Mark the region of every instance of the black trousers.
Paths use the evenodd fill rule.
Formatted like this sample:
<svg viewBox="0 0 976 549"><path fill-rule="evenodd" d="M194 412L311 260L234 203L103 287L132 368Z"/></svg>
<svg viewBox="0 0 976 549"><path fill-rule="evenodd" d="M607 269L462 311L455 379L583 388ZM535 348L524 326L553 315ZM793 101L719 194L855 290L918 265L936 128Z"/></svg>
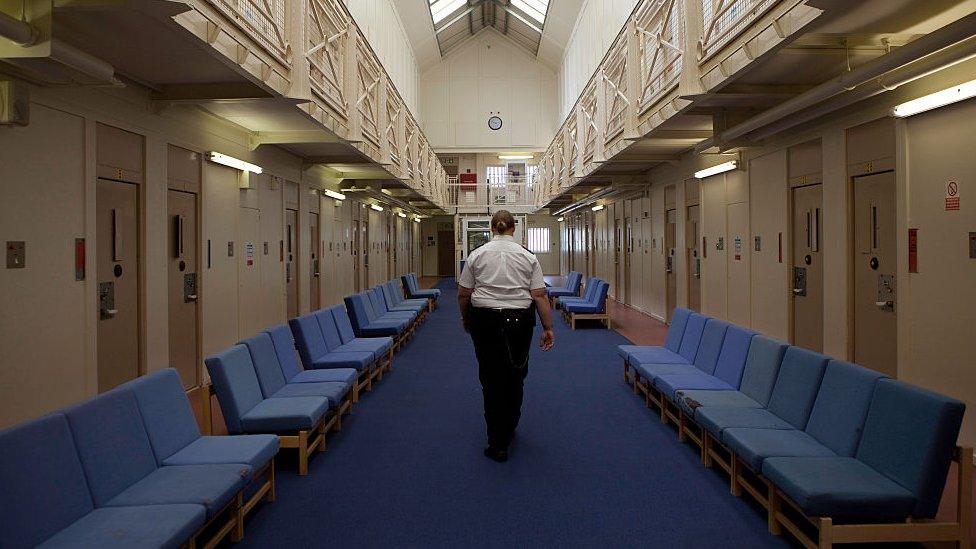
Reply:
<svg viewBox="0 0 976 549"><path fill-rule="evenodd" d="M525 309L503 310L472 308L470 316L470 330L479 364L479 376L483 391L485 420L489 445L499 448L507 447L520 420L523 395L523 383L528 371L528 358L535 322L535 312L533 308Z"/></svg>

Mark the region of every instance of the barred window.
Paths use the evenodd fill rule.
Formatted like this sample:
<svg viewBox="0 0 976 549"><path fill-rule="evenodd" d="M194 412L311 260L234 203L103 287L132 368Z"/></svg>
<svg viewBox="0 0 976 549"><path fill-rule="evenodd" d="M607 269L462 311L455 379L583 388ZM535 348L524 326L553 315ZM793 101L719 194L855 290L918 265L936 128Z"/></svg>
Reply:
<svg viewBox="0 0 976 549"><path fill-rule="evenodd" d="M550 229L547 227L532 227L527 229L528 245L529 250L534 253L550 253Z"/></svg>

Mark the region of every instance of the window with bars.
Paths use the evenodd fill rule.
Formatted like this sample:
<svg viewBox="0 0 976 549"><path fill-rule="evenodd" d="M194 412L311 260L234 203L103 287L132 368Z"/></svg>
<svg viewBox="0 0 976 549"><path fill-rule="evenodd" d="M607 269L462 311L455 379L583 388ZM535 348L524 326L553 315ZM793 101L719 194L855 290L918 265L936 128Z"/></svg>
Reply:
<svg viewBox="0 0 976 549"><path fill-rule="evenodd" d="M528 248L533 253L550 253L551 249L550 236L550 229L547 227L531 227L527 229Z"/></svg>

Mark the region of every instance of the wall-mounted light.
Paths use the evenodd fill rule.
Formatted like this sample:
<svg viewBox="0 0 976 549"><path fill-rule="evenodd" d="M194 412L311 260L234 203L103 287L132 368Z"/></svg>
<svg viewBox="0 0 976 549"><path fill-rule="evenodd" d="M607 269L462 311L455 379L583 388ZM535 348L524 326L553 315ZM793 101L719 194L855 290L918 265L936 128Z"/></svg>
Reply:
<svg viewBox="0 0 976 549"><path fill-rule="evenodd" d="M733 160L718 165L695 172L694 177L699 179L703 179L715 175L734 170L738 167L738 160Z"/></svg>
<svg viewBox="0 0 976 549"><path fill-rule="evenodd" d="M421 223L421 219L418 217L416 217L412 220L417 223Z"/></svg>
<svg viewBox="0 0 976 549"><path fill-rule="evenodd" d="M338 200L345 200L347 195L338 192L326 189L322 192L329 197Z"/></svg>
<svg viewBox="0 0 976 549"><path fill-rule="evenodd" d="M907 117L938 108L964 100L971 98L976 97L976 79L938 92L933 93L905 103L901 104L893 108L893 115L897 117Z"/></svg>
<svg viewBox="0 0 976 549"><path fill-rule="evenodd" d="M263 173L263 169L259 166L247 162L215 151L209 151L207 155L208 160L220 164L246 172L258 174Z"/></svg>
<svg viewBox="0 0 976 549"><path fill-rule="evenodd" d="M398 214L397 215L402 218L407 218L407 216L406 214L402 212L398 212Z"/></svg>
<svg viewBox="0 0 976 549"><path fill-rule="evenodd" d="M375 204L371 204L370 207L372 209L375 211L380 212L384 211L384 208L380 206Z"/></svg>
<svg viewBox="0 0 976 549"><path fill-rule="evenodd" d="M557 218L557 222L562 222L566 219L565 218L561 216Z"/></svg>
<svg viewBox="0 0 976 549"><path fill-rule="evenodd" d="M501 160L530 160L534 158L534 155L530 154L502 154L497 157Z"/></svg>
<svg viewBox="0 0 976 549"><path fill-rule="evenodd" d="M606 207L603 205L596 205L591 208L592 211L596 212L604 209Z"/></svg>

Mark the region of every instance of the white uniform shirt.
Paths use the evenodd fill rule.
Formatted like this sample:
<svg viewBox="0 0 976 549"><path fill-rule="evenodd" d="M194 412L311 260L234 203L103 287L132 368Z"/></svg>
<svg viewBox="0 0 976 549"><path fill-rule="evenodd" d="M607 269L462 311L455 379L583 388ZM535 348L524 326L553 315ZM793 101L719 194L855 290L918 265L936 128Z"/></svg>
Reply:
<svg viewBox="0 0 976 549"><path fill-rule="evenodd" d="M542 269L536 256L515 242L513 236L497 235L490 241L474 251L468 257L459 281L459 285L473 290L472 303L474 307L500 309L524 309L530 307L532 300L530 290L545 288Z"/></svg>

